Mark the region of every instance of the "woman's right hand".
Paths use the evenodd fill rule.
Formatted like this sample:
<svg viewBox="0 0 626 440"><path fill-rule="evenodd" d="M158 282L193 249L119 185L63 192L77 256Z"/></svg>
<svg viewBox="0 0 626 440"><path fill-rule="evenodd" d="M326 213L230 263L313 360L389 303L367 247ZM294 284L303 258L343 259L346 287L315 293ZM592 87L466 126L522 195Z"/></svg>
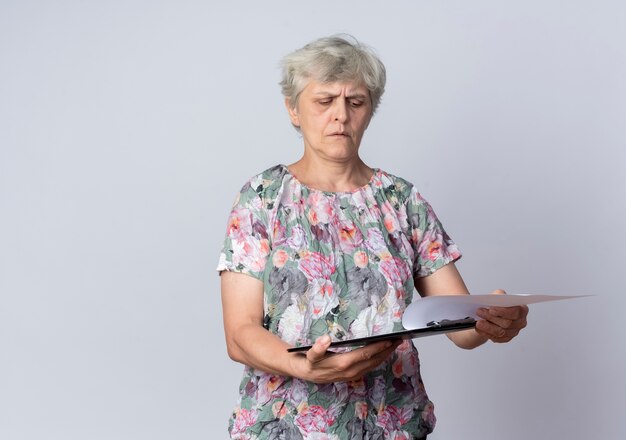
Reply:
<svg viewBox="0 0 626 440"><path fill-rule="evenodd" d="M336 353L327 351L331 342L330 335L323 335L316 340L312 347L304 354L295 352L293 355L299 364L295 367L298 371L297 377L316 383L326 383L357 380L370 371L376 368L389 357L402 341L383 341L369 344L363 347L345 353Z"/></svg>

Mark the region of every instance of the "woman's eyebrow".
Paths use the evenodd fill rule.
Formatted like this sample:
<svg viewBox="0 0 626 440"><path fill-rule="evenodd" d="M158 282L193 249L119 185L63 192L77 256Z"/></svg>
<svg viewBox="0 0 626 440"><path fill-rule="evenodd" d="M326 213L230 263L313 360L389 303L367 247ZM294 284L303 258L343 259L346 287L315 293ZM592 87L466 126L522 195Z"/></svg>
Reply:
<svg viewBox="0 0 626 440"><path fill-rule="evenodd" d="M353 98L360 99L364 99L368 98L368 95L359 93L355 93L357 94L350 94L346 97L349 99L355 99Z"/></svg>
<svg viewBox="0 0 626 440"><path fill-rule="evenodd" d="M321 97L330 97L334 98L340 96L340 93L335 93L328 91L321 91L317 92L314 92L313 95ZM353 94L348 94L345 99L365 99L369 96L368 95L360 93L357 93Z"/></svg>
<svg viewBox="0 0 626 440"><path fill-rule="evenodd" d="M335 97L340 95L338 93L334 93L330 91L317 91L319 92L314 92L313 95L320 96L331 97Z"/></svg>

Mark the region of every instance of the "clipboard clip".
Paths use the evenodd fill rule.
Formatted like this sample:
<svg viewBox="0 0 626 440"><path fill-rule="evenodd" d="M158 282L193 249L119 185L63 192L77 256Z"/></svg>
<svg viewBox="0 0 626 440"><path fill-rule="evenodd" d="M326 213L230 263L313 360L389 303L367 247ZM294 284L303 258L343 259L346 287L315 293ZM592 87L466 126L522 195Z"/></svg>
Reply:
<svg viewBox="0 0 626 440"><path fill-rule="evenodd" d="M426 326L429 328L443 327L455 324L468 324L476 322L472 317L466 317L462 319L452 320L447 319L439 320L434 320L427 323Z"/></svg>

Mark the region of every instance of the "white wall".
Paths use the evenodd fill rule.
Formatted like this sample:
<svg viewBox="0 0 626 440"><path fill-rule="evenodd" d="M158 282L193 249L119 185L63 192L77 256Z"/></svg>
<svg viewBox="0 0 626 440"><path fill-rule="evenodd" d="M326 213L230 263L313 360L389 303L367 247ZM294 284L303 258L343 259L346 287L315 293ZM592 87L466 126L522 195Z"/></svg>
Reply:
<svg viewBox="0 0 626 440"><path fill-rule="evenodd" d="M278 61L283 55L317 37L339 32L351 33L377 50L389 70L387 93L361 148L366 162L412 180L432 204L465 255L459 266L473 292L485 293L501 286L512 293L595 294L595 298L532 306L529 326L514 343L467 352L455 348L443 337L418 341L427 388L436 405L439 422L432 439L620 439L626 437L626 345L620 336L626 303L623 271L626 170L626 57L624 49L626 9L620 1L315 1L41 1L1 1L0 8L0 440L226 438L225 423L236 397L241 367L227 359L223 339L216 264L230 204L244 180L270 165L295 161L302 147L283 110L278 85Z"/></svg>

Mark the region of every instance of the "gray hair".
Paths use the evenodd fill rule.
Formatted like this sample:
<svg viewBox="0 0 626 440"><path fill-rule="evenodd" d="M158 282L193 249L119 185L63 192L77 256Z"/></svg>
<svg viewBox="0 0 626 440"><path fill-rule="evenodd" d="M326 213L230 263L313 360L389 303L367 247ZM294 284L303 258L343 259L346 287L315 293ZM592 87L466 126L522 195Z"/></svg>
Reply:
<svg viewBox="0 0 626 440"><path fill-rule="evenodd" d="M356 81L368 88L372 105L372 114L376 111L384 91L386 80L386 71L384 65L371 49L350 36L350 40L341 36L332 36L318 39L291 53L284 57L281 64L282 68L282 78L280 82L282 93L288 100L291 107L296 108L301 93L311 79L324 83L340 81Z"/></svg>

